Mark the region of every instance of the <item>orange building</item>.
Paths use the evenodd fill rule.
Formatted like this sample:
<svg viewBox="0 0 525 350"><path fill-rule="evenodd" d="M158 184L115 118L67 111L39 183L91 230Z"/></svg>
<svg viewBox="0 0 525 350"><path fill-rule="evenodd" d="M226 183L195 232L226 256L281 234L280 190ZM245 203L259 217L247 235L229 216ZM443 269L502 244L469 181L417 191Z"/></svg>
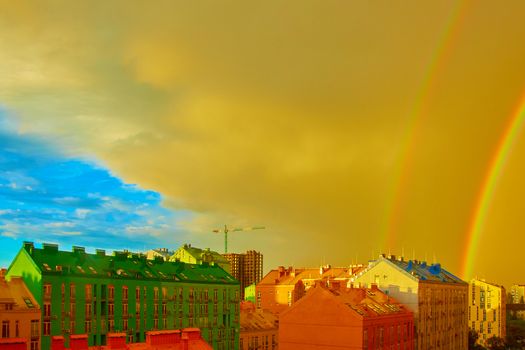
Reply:
<svg viewBox="0 0 525 350"><path fill-rule="evenodd" d="M240 322L240 350L258 350L278 350L278 317L274 314L267 310L257 309L253 303L247 301L241 303Z"/></svg>
<svg viewBox="0 0 525 350"><path fill-rule="evenodd" d="M4 278L5 271L0 272L0 317L1 331L0 335L2 339L11 338L18 338L18 340L12 339L10 341L4 340L2 348L10 347L11 348L15 346L21 347L20 340L26 340L24 349L31 350L36 350L40 349L40 328L41 312L38 304L20 277L13 277L8 281Z"/></svg>
<svg viewBox="0 0 525 350"><path fill-rule="evenodd" d="M347 284L356 268L333 268L329 265L318 268L295 268L291 267L287 268L281 266L277 269L272 270L256 285L256 304L257 308L266 309L274 313L278 314L286 309L297 301L304 295L306 291L320 281L327 283L336 282L340 284Z"/></svg>
<svg viewBox="0 0 525 350"><path fill-rule="evenodd" d="M293 306L281 313L279 320L279 350L306 350L321 349L325 350L360 349L364 350L379 349L396 349L413 350L413 314L401 304L376 288L369 289L339 287L335 284L330 288L319 284L309 290L307 294Z"/></svg>

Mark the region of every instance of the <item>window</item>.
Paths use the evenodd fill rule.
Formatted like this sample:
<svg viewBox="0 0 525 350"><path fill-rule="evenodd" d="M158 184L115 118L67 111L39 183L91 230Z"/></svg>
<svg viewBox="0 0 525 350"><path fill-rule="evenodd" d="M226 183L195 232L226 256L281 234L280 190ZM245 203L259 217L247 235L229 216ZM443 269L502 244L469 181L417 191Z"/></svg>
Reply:
<svg viewBox="0 0 525 350"><path fill-rule="evenodd" d="M167 298L167 289L166 287L162 287L162 298L165 299Z"/></svg>
<svg viewBox="0 0 525 350"><path fill-rule="evenodd" d="M38 340L34 341L36 340L32 340L30 344L30 350L38 350Z"/></svg>
<svg viewBox="0 0 525 350"><path fill-rule="evenodd" d="M73 318L75 317L76 309L76 304L74 303L70 303L70 317Z"/></svg>
<svg viewBox="0 0 525 350"><path fill-rule="evenodd" d="M47 303L44 303L44 317L47 318L51 317L51 305L48 301Z"/></svg>
<svg viewBox="0 0 525 350"><path fill-rule="evenodd" d="M70 321L70 330L71 334L75 334L75 321Z"/></svg>
<svg viewBox="0 0 525 350"><path fill-rule="evenodd" d="M126 317L128 316L128 304L123 304L123 316Z"/></svg>
<svg viewBox="0 0 525 350"><path fill-rule="evenodd" d="M49 321L44 321L43 325L44 327L43 334L46 335L50 335L51 322Z"/></svg>
<svg viewBox="0 0 525 350"><path fill-rule="evenodd" d="M25 302L28 308L35 308L34 304L32 303L31 299L27 298L24 298L24 302Z"/></svg>
<svg viewBox="0 0 525 350"><path fill-rule="evenodd" d="M87 318L91 318L92 312L92 305L91 303L87 303L86 305L85 303L85 317Z"/></svg>
<svg viewBox="0 0 525 350"><path fill-rule="evenodd" d="M364 349L368 349L368 331L365 329L363 332L363 347Z"/></svg>
<svg viewBox="0 0 525 350"><path fill-rule="evenodd" d="M85 299L87 300L91 300L92 296L92 285L90 284L86 284L85 287Z"/></svg>
<svg viewBox="0 0 525 350"><path fill-rule="evenodd" d="M70 298L73 299L75 298L75 286L72 282L70 285Z"/></svg>
<svg viewBox="0 0 525 350"><path fill-rule="evenodd" d="M15 322L15 337L18 338L19 336L19 322L17 319Z"/></svg>
<svg viewBox="0 0 525 350"><path fill-rule="evenodd" d="M39 327L39 320L31 320L31 339L38 338L40 334Z"/></svg>
<svg viewBox="0 0 525 350"><path fill-rule="evenodd" d="M2 338L9 338L10 336L10 328L9 321L4 320L3 322L2 320Z"/></svg>
<svg viewBox="0 0 525 350"><path fill-rule="evenodd" d="M139 301L140 297L140 287L136 287L136 296L135 294L136 301Z"/></svg>
<svg viewBox="0 0 525 350"><path fill-rule="evenodd" d="M128 321L127 319L123 319L123 331L127 331L128 329Z"/></svg>
<svg viewBox="0 0 525 350"><path fill-rule="evenodd" d="M127 286L123 286L122 291L123 296L122 297L123 300L126 301L128 300L128 288Z"/></svg>
<svg viewBox="0 0 525 350"><path fill-rule="evenodd" d="M90 320L86 320L85 323L85 333L91 333L91 322Z"/></svg>
<svg viewBox="0 0 525 350"><path fill-rule="evenodd" d="M50 283L46 283L43 285L44 293L44 298L51 298L51 285Z"/></svg>
<svg viewBox="0 0 525 350"><path fill-rule="evenodd" d="M159 291L157 287L155 287L154 290L154 299L157 300L158 300L159 296Z"/></svg>
<svg viewBox="0 0 525 350"><path fill-rule="evenodd" d="M108 298L110 299L114 299L114 286L110 285L108 288Z"/></svg>
<svg viewBox="0 0 525 350"><path fill-rule="evenodd" d="M109 317L113 317L114 313L114 305L113 303L109 303L108 306L108 315Z"/></svg>

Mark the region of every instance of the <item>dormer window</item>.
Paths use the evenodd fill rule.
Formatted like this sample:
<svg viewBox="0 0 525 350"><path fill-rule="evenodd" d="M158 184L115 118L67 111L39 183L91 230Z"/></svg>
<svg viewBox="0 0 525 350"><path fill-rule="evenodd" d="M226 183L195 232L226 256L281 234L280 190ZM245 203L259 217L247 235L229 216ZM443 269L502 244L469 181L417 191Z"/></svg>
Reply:
<svg viewBox="0 0 525 350"><path fill-rule="evenodd" d="M62 270L62 266L60 265L56 265L56 271L61 272Z"/></svg>

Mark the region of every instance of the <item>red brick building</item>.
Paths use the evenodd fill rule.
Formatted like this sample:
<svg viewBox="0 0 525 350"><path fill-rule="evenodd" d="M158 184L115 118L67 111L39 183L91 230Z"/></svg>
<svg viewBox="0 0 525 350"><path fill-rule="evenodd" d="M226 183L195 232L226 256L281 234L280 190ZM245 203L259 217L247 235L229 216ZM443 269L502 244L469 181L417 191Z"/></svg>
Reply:
<svg viewBox="0 0 525 350"><path fill-rule="evenodd" d="M65 348L63 336L53 336L51 340L51 350L214 350L202 337L199 328L186 328L182 330L174 330L152 331L146 332L146 342L142 343L126 343L127 333L109 333L107 336L107 346L96 346L88 347L87 334L75 335L71 335L70 340L70 348ZM6 349L7 350L19 350L17 349Z"/></svg>
<svg viewBox="0 0 525 350"><path fill-rule="evenodd" d="M334 283L330 289L319 284L309 290L304 297L280 315L279 323L279 350L306 350L321 349L325 350L360 349L364 350L381 349L390 349L413 350L413 314L402 305L376 288L371 289L338 287Z"/></svg>

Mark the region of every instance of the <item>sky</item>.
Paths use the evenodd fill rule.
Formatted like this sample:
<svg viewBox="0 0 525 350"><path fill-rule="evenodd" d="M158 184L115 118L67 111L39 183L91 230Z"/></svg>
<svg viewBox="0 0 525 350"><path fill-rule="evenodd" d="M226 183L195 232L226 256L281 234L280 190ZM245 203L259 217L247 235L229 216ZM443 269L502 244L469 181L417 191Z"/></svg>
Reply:
<svg viewBox="0 0 525 350"><path fill-rule="evenodd" d="M521 247L525 242L522 203L525 192L525 137L522 102L525 95L525 28L522 24L525 2L511 0L502 5L493 1L314 1L216 2L142 1L41 2L0 0L0 105L2 109L0 242L5 249L17 249L24 238L107 248L173 246L186 242L221 251L223 239L210 231L222 225L243 226L264 225L267 229L231 234L229 245L233 251L260 250L265 256L265 270L280 265L310 266L364 263L383 252L440 263L448 270L467 279L475 276L502 284L524 283L525 274L513 267L521 263Z"/></svg>

